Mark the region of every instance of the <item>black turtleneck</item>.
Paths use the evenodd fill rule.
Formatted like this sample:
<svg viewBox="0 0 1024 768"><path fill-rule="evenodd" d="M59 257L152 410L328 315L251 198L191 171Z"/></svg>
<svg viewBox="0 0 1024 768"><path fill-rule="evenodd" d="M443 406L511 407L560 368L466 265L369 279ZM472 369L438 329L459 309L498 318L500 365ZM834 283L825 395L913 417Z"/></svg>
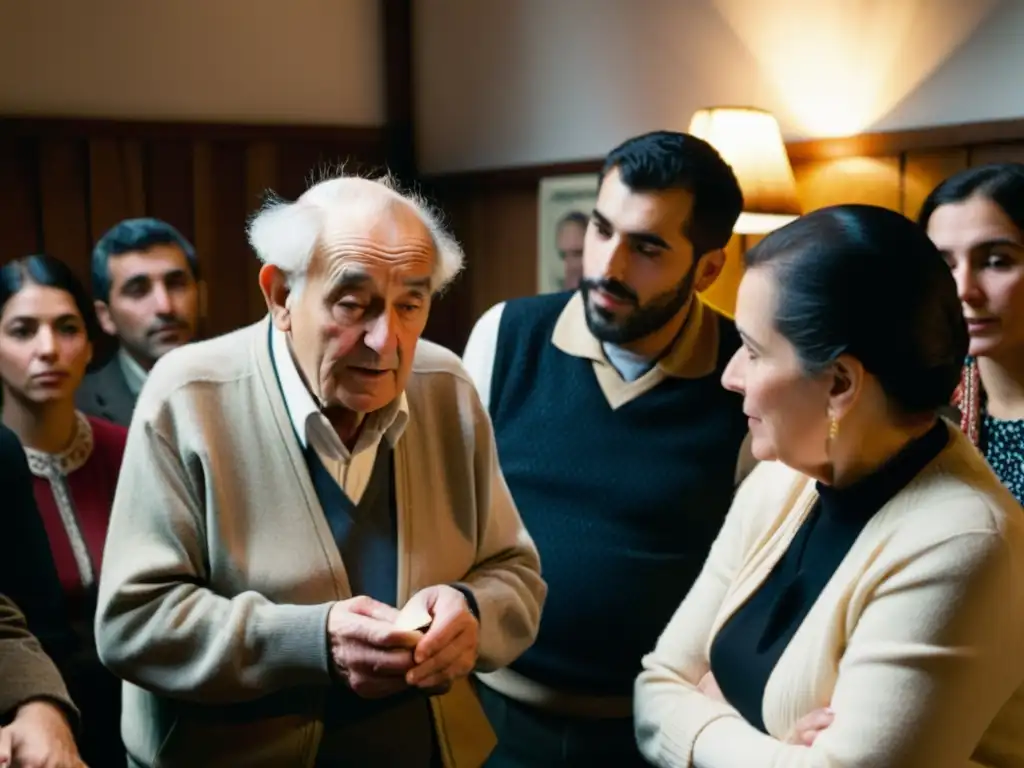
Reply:
<svg viewBox="0 0 1024 768"><path fill-rule="evenodd" d="M713 641L710 652L710 666L718 686L729 703L752 725L766 733L762 715L762 700L768 679L782 654L820 594L869 520L943 450L949 439L947 426L940 420L929 432L913 441L876 471L847 487L838 489L819 483L815 486L819 498L782 557L759 588L725 623Z"/></svg>

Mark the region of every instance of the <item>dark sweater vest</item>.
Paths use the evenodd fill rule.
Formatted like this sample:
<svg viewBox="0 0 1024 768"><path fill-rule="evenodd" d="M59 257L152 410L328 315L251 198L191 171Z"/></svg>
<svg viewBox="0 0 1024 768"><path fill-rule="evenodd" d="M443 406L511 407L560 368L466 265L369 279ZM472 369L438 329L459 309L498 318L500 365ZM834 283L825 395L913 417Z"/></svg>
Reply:
<svg viewBox="0 0 1024 768"><path fill-rule="evenodd" d="M489 405L502 469L521 515L540 552L542 572L549 588L536 642L511 668L538 683L568 692L630 696L642 656L649 651L697 577L731 502L738 454L748 428L739 397L721 387L720 375L740 342L732 322L709 311L705 321L720 323L720 341L716 371L700 379L667 378L648 392L613 411L600 388L590 360L567 355L552 344L552 331L571 294L563 293L510 301L503 310L497 341Z"/></svg>
<svg viewBox="0 0 1024 768"><path fill-rule="evenodd" d="M353 595L366 595L392 606L397 604L397 504L394 489L393 451L386 440L381 440L370 478L358 504L354 504L326 468L310 444L303 451L310 478L346 570ZM383 699L362 699L345 686L332 687L325 709L325 737L340 742L351 741L353 753L358 749L371 751L377 764L428 768L435 764L437 752L432 716L427 698L415 690ZM387 739L380 735L389 733L403 733L404 739ZM329 768L330 762L318 759L317 768Z"/></svg>
<svg viewBox="0 0 1024 768"><path fill-rule="evenodd" d="M394 490L393 451L383 440L379 447L370 479L359 503L354 505L324 466L312 446L307 447L304 453L314 487L346 568L353 595L366 595L394 607L397 601L397 511ZM371 739L374 757L386 765L431 766L435 749L432 719L427 698L414 690L387 698L371 700L360 698L347 688L337 688L328 699L324 726L336 734L340 730L359 729L361 739ZM403 734L403 739L382 741L378 735L392 729Z"/></svg>
<svg viewBox="0 0 1024 768"><path fill-rule="evenodd" d="M353 504L335 479L326 469L311 445L306 446L304 454L313 485L346 569L353 595L366 595L394 607L397 601L397 511L395 502L392 451L385 441L381 441L370 477L359 504Z"/></svg>

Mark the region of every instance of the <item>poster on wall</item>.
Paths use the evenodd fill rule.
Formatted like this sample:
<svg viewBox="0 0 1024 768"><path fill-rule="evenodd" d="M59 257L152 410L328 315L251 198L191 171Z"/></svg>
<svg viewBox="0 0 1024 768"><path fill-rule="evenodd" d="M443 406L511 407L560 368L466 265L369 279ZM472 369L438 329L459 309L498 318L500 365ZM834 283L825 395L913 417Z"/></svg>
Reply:
<svg viewBox="0 0 1024 768"><path fill-rule="evenodd" d="M575 290L582 274L582 258L584 234L597 197L598 187L597 173L544 178L540 181L539 194L538 293L548 293L566 290Z"/></svg>

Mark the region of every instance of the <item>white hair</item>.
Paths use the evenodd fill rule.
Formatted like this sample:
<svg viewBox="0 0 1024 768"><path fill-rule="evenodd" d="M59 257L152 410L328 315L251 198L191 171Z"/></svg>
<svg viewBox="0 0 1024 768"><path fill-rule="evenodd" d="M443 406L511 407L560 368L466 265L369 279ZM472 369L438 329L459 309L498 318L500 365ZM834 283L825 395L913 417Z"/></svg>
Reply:
<svg viewBox="0 0 1024 768"><path fill-rule="evenodd" d="M460 245L444 226L440 214L421 196L402 190L392 175L370 178L341 173L326 174L293 202L280 199L271 193L261 209L250 219L247 230L249 243L261 261L279 268L286 274L293 293L300 292L313 255L320 240L326 214L342 205L379 206L382 213L389 203L397 201L410 207L429 231L436 251L436 261L430 286L435 293L443 291L464 267L464 254Z"/></svg>

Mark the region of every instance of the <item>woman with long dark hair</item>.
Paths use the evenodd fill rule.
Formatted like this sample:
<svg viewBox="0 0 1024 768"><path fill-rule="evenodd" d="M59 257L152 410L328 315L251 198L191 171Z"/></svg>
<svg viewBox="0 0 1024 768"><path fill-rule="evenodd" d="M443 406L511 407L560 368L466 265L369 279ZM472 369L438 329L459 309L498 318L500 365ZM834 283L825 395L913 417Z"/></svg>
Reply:
<svg viewBox="0 0 1024 768"><path fill-rule="evenodd" d="M970 336L970 344L961 382L954 396L954 405L959 409L962 429L981 450L997 474L1019 500L1024 504L1024 165L1017 163L999 163L970 168L943 181L925 200L918 221L924 227L953 272Z"/></svg>
<svg viewBox="0 0 1024 768"><path fill-rule="evenodd" d="M0 266L0 417L22 444L33 477L35 501L49 544L51 558L47 565L60 583L64 607L76 644L58 660L72 695L81 712L80 747L88 765L101 766L123 764L126 757L120 738L120 684L98 661L93 634L97 586L108 522L126 437L124 428L83 414L75 409L74 397L91 359L99 331L90 297L78 279L64 263L48 255L33 255ZM31 627L35 618L26 606L26 615ZM18 548L17 541L4 544Z"/></svg>

